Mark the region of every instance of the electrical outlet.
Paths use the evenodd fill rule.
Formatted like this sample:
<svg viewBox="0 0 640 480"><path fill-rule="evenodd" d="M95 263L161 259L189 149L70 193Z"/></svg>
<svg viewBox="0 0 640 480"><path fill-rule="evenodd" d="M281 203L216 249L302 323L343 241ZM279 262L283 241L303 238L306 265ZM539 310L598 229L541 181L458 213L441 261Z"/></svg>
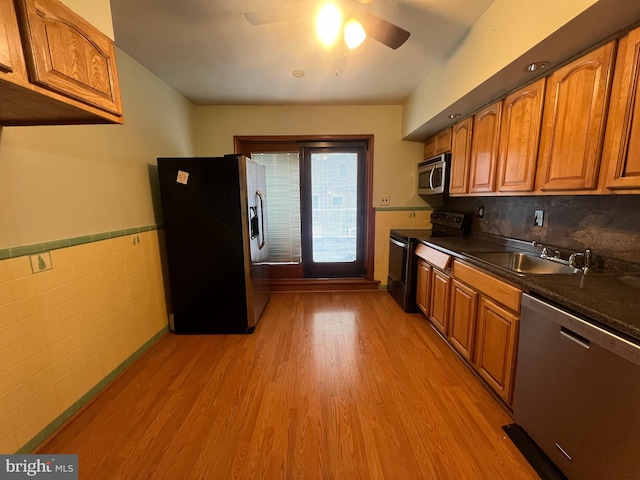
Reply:
<svg viewBox="0 0 640 480"><path fill-rule="evenodd" d="M380 205L383 206L389 206L390 204L390 198L389 194L385 194L380 196Z"/></svg>
<svg viewBox="0 0 640 480"><path fill-rule="evenodd" d="M49 252L45 252L40 254L30 255L30 261L33 273L36 273L52 269L50 253Z"/></svg>
<svg viewBox="0 0 640 480"><path fill-rule="evenodd" d="M544 210L535 210L534 215L534 226L542 227L544 223Z"/></svg>

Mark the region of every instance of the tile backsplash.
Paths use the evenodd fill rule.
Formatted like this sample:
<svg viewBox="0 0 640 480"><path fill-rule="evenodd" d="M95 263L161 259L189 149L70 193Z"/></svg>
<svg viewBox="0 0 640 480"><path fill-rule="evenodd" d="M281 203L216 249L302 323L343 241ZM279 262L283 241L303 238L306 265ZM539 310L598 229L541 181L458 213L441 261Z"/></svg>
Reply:
<svg viewBox="0 0 640 480"><path fill-rule="evenodd" d="M579 251L589 247L598 255L640 263L640 195L606 195L568 196L487 197L447 197L443 209L469 214L472 219L472 230L490 234L530 241L534 240L564 249ZM544 210L544 223L542 227L534 226L534 210ZM484 207L484 218L478 218L478 208Z"/></svg>
<svg viewBox="0 0 640 480"><path fill-rule="evenodd" d="M407 207L405 208L377 208L375 220L375 257L374 274L375 280L380 281L380 286L384 287L387 283L389 255L389 237L391 229L423 229L430 228L430 216L433 208L429 207L413 208Z"/></svg>

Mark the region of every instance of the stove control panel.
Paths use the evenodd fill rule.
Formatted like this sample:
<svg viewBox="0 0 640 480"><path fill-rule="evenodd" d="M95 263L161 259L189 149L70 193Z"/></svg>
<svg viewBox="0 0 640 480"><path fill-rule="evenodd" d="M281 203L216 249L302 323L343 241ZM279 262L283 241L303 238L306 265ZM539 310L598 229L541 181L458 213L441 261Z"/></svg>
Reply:
<svg viewBox="0 0 640 480"><path fill-rule="evenodd" d="M444 212L436 211L431 214L431 221L432 225L436 225L460 229L466 229L468 226L468 222L466 214L448 212Z"/></svg>

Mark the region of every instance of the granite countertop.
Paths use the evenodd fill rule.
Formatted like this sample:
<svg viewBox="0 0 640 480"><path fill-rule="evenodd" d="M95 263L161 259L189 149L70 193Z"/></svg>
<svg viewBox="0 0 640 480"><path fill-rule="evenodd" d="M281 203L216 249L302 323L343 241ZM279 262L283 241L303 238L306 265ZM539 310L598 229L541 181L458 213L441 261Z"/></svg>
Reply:
<svg viewBox="0 0 640 480"><path fill-rule="evenodd" d="M491 264L474 257L474 253L516 250L526 250L531 247L528 243L487 236L451 237L433 237L427 234L417 234L416 239L425 244L450 254L514 284L526 291L561 307L571 310L586 320L622 336L640 345L640 264L635 271L623 268L612 268L605 273L532 275L519 275L503 268Z"/></svg>

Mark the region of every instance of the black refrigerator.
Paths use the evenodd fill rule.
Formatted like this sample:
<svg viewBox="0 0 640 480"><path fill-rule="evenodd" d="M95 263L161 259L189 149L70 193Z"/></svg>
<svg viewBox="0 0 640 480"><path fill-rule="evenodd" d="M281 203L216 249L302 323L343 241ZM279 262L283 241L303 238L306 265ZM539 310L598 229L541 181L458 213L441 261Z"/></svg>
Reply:
<svg viewBox="0 0 640 480"><path fill-rule="evenodd" d="M252 333L269 299L268 248L267 233L265 168L240 154L221 157L177 158L158 158L157 161L171 299L170 327L176 334L213 334Z"/></svg>

